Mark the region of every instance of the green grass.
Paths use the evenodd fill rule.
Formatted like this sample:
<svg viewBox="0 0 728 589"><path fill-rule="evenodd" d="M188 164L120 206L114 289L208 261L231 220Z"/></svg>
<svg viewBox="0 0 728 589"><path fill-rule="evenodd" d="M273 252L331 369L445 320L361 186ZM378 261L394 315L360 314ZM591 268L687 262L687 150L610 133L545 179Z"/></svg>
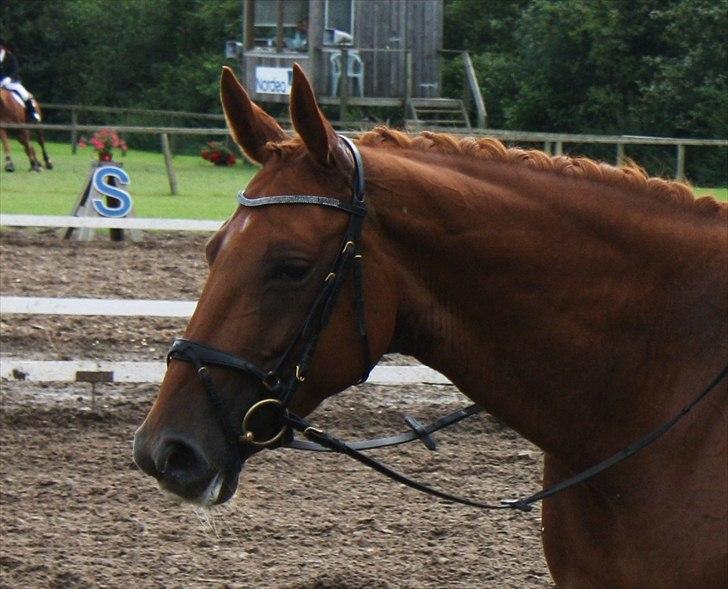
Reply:
<svg viewBox="0 0 728 589"><path fill-rule="evenodd" d="M702 188L696 187L695 191L698 195L702 196L706 195L710 195L716 198L716 200L727 202L728 200L728 187L708 188Z"/></svg>
<svg viewBox="0 0 728 589"><path fill-rule="evenodd" d="M256 172L256 168L240 159L233 168L216 167L198 156L178 155L172 160L177 174L179 194L171 197L163 156L159 153L130 150L126 157L119 159L132 180L127 189L133 197L137 216L159 218L226 219L236 208L235 196ZM11 174L0 169L0 212L7 213L66 215L70 213L87 178L94 152L89 148L80 148L76 155L72 155L68 144L50 143L48 149L56 169L36 174L27 171L27 160L16 142L12 148L17 171ZM711 194L721 201L728 201L728 187L716 188L695 188L698 194Z"/></svg>
<svg viewBox="0 0 728 589"><path fill-rule="evenodd" d="M233 167L217 167L197 156L178 155L173 158L179 194L171 196L163 155L159 153L130 150L125 157L117 158L132 180L126 188L132 196L137 216L159 218L225 219L235 210L237 192L246 185L258 169L240 159ZM94 153L90 148L79 148L78 153L72 156L69 144L54 143L46 144L49 154L54 163L54 170L37 173L28 172L28 161L17 142L13 146L13 157L17 171L9 174L0 168L0 213L66 215L70 213L87 179Z"/></svg>

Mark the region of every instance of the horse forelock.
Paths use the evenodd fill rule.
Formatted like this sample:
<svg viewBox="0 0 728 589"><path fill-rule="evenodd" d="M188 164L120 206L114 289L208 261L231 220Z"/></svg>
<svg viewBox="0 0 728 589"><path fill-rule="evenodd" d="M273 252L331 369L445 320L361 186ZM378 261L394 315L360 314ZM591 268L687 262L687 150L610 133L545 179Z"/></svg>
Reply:
<svg viewBox="0 0 728 589"><path fill-rule="evenodd" d="M443 133L423 132L414 136L386 127L379 127L360 136L359 143L365 146L390 148L423 152L457 155L483 160L518 164L540 171L583 178L599 183L613 185L635 193L646 193L655 198L674 203L686 208L692 208L701 213L728 216L728 207L718 202L711 196L696 198L690 186L683 182L650 177L643 168L628 160L624 165L617 167L584 157L574 157L563 155L552 156L540 150L505 146L502 142L494 138L457 137Z"/></svg>

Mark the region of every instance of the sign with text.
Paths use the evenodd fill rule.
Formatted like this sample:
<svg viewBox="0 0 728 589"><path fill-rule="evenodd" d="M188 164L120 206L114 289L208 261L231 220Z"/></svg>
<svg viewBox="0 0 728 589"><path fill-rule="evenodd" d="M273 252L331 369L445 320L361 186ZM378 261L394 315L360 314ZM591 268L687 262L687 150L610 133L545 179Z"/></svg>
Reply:
<svg viewBox="0 0 728 589"><path fill-rule="evenodd" d="M280 67L273 67L257 66L255 72L256 93L281 94L286 95L290 94L292 75L292 68Z"/></svg>

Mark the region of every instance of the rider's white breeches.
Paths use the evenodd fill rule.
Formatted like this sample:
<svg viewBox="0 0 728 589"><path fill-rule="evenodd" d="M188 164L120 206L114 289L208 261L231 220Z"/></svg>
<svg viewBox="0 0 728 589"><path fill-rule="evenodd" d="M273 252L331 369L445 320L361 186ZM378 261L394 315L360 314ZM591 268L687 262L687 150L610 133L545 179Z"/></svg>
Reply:
<svg viewBox="0 0 728 589"><path fill-rule="evenodd" d="M11 81L9 77L0 80L0 86L7 89L18 93L24 102L28 100L32 97L29 93L20 82L15 81Z"/></svg>

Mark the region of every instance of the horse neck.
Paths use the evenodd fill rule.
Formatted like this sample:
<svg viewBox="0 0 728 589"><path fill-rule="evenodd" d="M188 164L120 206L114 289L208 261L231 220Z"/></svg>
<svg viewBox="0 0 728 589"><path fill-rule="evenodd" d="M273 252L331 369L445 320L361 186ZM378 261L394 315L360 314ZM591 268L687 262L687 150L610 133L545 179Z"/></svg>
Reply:
<svg viewBox="0 0 728 589"><path fill-rule="evenodd" d="M398 284L400 301L393 350L409 354L447 375L464 393L538 445L556 455L584 446L586 434L596 455L604 455L589 424L606 424L611 436L628 440L684 401L682 396L713 376L705 374L706 363L717 372L726 354L715 341L726 342L726 322L700 309L725 310L725 220L707 224L686 208L681 215L648 195L635 198L607 185L532 170L522 165L483 161L463 161L463 157L365 149L374 224ZM697 372L677 370L689 361ZM565 432L574 432L573 440L564 440ZM602 444L611 448L617 441L609 439Z"/></svg>

